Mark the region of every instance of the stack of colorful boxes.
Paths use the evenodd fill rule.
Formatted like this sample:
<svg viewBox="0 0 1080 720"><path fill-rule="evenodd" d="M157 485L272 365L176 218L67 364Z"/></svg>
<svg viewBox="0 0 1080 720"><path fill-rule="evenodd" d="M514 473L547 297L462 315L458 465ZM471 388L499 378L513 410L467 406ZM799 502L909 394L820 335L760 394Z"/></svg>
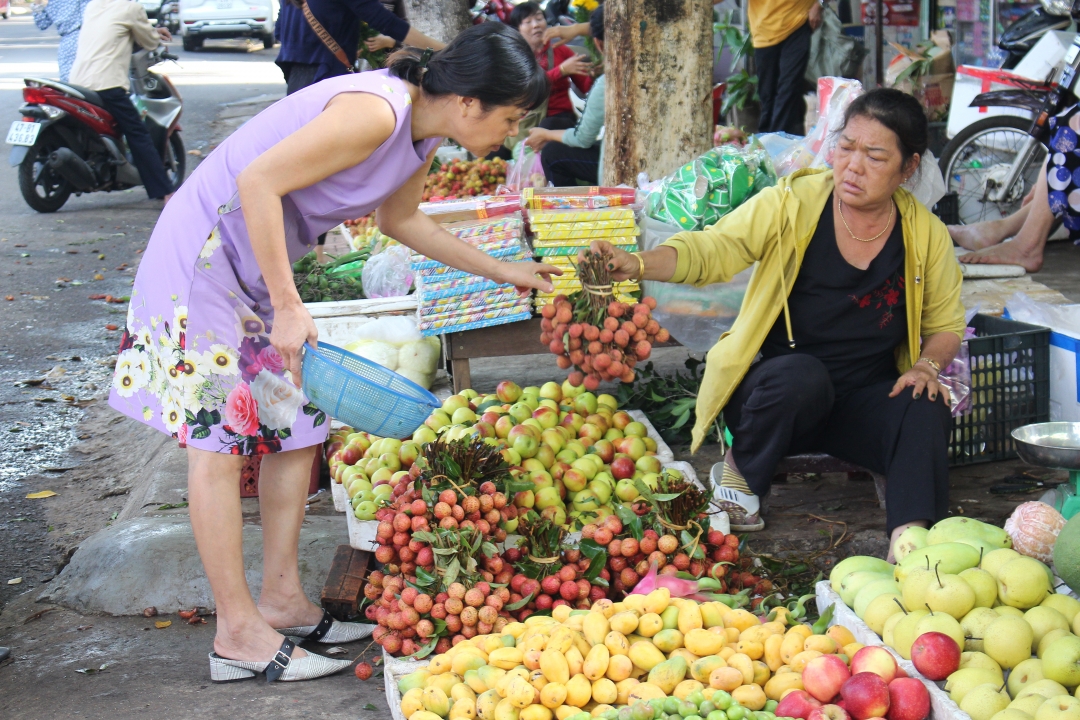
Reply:
<svg viewBox="0 0 1080 720"><path fill-rule="evenodd" d="M460 271L418 254L413 254L412 267L416 277L419 323L419 329L424 336L439 335L529 319L532 314L529 295L521 296L512 285L500 285L485 278ZM532 254L524 240L524 229L518 196L509 196L493 201L473 201L465 203L428 204L420 208L442 224L447 231L492 256L508 262L532 260Z"/></svg>
<svg viewBox="0 0 1080 720"><path fill-rule="evenodd" d="M550 303L559 294L569 295L582 289L575 265L579 251L589 248L592 242L602 240L629 252L637 251L640 232L635 219L634 201L635 191L630 188L549 188L523 193L523 203L527 209L535 254L541 261L561 268L564 275L553 278L555 287L552 293L536 293L535 306L537 310ZM616 284L615 296L622 302L636 302L630 294L638 290L638 283L630 281Z"/></svg>

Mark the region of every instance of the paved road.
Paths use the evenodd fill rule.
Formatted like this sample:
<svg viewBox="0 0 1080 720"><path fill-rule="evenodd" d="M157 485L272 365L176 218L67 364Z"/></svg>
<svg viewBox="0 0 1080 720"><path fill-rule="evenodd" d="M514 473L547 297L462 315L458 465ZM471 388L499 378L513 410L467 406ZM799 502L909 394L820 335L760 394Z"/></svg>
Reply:
<svg viewBox="0 0 1080 720"><path fill-rule="evenodd" d="M68 456L81 406L102 393L110 381L108 361L120 334L106 329L109 324L123 325L125 307L87 299L92 294L128 295L139 255L161 210L161 203L148 200L142 188L71 198L59 212L47 215L35 213L21 200L15 169L7 165L8 145L0 147L0 307L0 607L11 597L53 576L61 559L52 554L41 505L49 500L27 500L23 478L35 472L62 479L62 472L46 470L70 466L79 459ZM262 50L262 45L239 40L209 43L202 52L186 53L173 43L182 60L157 67L176 83L185 101L181 133L189 150L208 151L223 104L283 91L283 78L273 62L277 50ZM38 31L28 13L0 23L0 127L6 135L7 123L18 119L23 76L57 77L55 31ZM50 379L39 385L18 385L19 380L39 380L52 370ZM199 156L188 155L189 173ZM7 585L9 579L23 577L19 585Z"/></svg>

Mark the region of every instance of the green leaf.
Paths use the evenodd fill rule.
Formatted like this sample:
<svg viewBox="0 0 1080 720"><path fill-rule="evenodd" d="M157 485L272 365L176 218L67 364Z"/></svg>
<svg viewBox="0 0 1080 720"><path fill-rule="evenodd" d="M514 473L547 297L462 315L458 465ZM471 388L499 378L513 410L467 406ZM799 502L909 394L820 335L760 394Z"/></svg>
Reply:
<svg viewBox="0 0 1080 720"><path fill-rule="evenodd" d="M431 654L435 648L439 638L434 636L430 641L423 646L412 655L407 657L412 659L419 660L424 658Z"/></svg>
<svg viewBox="0 0 1080 720"><path fill-rule="evenodd" d="M483 542L481 546L480 551L485 557L489 558L493 557L498 554L498 550L496 546L492 543L488 542Z"/></svg>
<svg viewBox="0 0 1080 720"><path fill-rule="evenodd" d="M508 611L514 611L520 609L524 607L535 597L536 593L535 592L528 595L528 596L517 602L507 605L504 609Z"/></svg>
<svg viewBox="0 0 1080 720"><path fill-rule="evenodd" d="M437 576L426 570L424 568L418 567L416 571L416 576L419 584L429 587L437 582Z"/></svg>
<svg viewBox="0 0 1080 720"><path fill-rule="evenodd" d="M690 410L688 409L682 412L678 417L675 422L671 427L672 429L676 429L680 428L687 423L690 417Z"/></svg>
<svg viewBox="0 0 1080 720"><path fill-rule="evenodd" d="M411 537L420 542L431 544L437 541L437 536L433 533L429 531L414 531Z"/></svg>
<svg viewBox="0 0 1080 720"><path fill-rule="evenodd" d="M461 566L459 560L455 558L447 568L446 572L442 578L444 587L447 587L455 582L461 570Z"/></svg>
<svg viewBox="0 0 1080 720"><path fill-rule="evenodd" d="M682 495L686 491L682 491L677 493L665 493L657 494L653 495L654 500L661 502L669 502L676 499Z"/></svg>
<svg viewBox="0 0 1080 720"><path fill-rule="evenodd" d="M633 537L639 541L644 537L644 529L640 517L631 510L620 504L615 506L616 514L622 522L624 527L624 532L629 531ZM640 482L640 479L635 481L635 485Z"/></svg>
<svg viewBox="0 0 1080 720"><path fill-rule="evenodd" d="M192 425L197 423L197 416L193 414L190 410L185 410L185 421L187 425Z"/></svg>
<svg viewBox="0 0 1080 720"><path fill-rule="evenodd" d="M366 703L362 708L363 710L370 711L375 711L379 709L372 703Z"/></svg>
<svg viewBox="0 0 1080 720"><path fill-rule="evenodd" d="M304 405L302 409L303 413L308 416L314 416L321 412L313 403L309 403Z"/></svg>
<svg viewBox="0 0 1080 720"><path fill-rule="evenodd" d="M190 438L199 440L204 439L210 436L211 432L209 428L202 426L196 426L190 430Z"/></svg>
<svg viewBox="0 0 1080 720"><path fill-rule="evenodd" d="M592 582L598 578L603 568L607 562L608 556L606 548L600 545L593 540L589 539L585 539L580 542L579 547L580 551L589 561L589 567L584 576L585 579Z"/></svg>
<svg viewBox="0 0 1080 720"><path fill-rule="evenodd" d="M326 414L320 411L315 417L313 421L313 427L318 427L325 423L326 419Z"/></svg>
<svg viewBox="0 0 1080 720"><path fill-rule="evenodd" d="M457 554L458 550L457 548L433 548L433 554L440 556L453 556Z"/></svg>

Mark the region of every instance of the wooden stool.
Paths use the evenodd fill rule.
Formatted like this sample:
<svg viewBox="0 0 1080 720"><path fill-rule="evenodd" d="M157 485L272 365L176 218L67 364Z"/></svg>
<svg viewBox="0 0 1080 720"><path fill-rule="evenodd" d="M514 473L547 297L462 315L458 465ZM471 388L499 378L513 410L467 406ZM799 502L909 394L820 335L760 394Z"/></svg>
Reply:
<svg viewBox="0 0 1080 720"><path fill-rule="evenodd" d="M885 476L872 472L860 466L832 457L826 453L789 456L782 459L777 469L777 474L804 473L868 473L873 479L879 504L883 510L886 506L886 480Z"/></svg>

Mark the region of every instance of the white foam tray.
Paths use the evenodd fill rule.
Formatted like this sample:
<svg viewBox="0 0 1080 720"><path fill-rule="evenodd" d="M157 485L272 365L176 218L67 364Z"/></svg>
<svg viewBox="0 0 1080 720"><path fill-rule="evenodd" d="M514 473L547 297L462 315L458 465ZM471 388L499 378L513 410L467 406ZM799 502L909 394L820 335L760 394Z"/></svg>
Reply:
<svg viewBox="0 0 1080 720"><path fill-rule="evenodd" d="M394 720L408 720L401 711L402 696L398 689L397 684L400 678L428 665L430 661L426 659L418 661L392 657L383 651L383 666L385 687L387 702Z"/></svg>
<svg viewBox="0 0 1080 720"><path fill-rule="evenodd" d="M331 479L331 489L335 510L339 512L347 512L349 509L349 502L347 494L342 484L336 482Z"/></svg>
<svg viewBox="0 0 1080 720"><path fill-rule="evenodd" d="M377 549L376 536L377 538L378 521L361 521L357 520L352 512L346 510L345 515L346 515L349 535L349 543L352 548L365 551L373 552Z"/></svg>

